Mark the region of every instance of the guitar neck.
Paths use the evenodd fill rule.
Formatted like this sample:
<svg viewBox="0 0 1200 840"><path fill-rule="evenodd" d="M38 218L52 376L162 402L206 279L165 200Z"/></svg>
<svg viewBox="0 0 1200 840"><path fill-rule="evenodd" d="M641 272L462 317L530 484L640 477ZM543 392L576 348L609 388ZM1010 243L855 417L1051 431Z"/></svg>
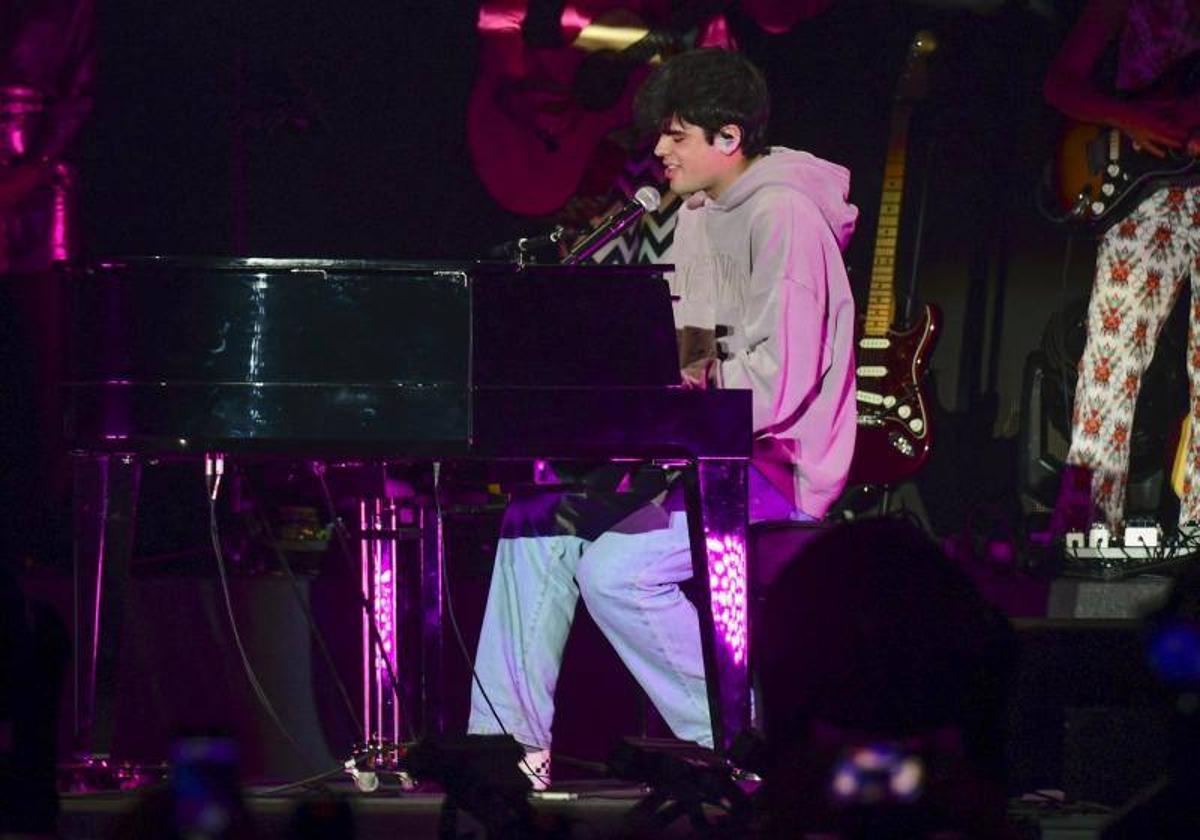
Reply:
<svg viewBox="0 0 1200 840"><path fill-rule="evenodd" d="M864 329L865 335L876 337L885 335L895 321L895 302L894 289L896 254L906 169L908 131L912 113L911 105L900 103L893 110L883 181Z"/></svg>

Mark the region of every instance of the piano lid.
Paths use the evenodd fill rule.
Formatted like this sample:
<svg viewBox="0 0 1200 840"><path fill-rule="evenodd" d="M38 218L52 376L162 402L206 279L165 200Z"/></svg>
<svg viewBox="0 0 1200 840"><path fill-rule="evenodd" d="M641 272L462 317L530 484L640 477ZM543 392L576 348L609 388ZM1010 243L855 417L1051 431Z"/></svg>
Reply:
<svg viewBox="0 0 1200 840"><path fill-rule="evenodd" d="M67 392L69 437L77 447L144 450L181 449L215 443L226 450L308 448L324 443L399 451L534 452L538 435L553 437L555 452L576 448L571 428L592 428L580 451L645 456L649 451L700 452L708 445L696 413L704 403L681 397L671 300L662 266L528 266L522 271L507 263L406 262L253 258L139 257L105 261L65 277L70 292L72 354ZM722 454L749 450L749 402L728 392L710 401L731 407L719 423ZM678 410L661 425L667 439L659 447L647 419ZM519 448L502 438L521 439Z"/></svg>
<svg viewBox="0 0 1200 840"><path fill-rule="evenodd" d="M71 303L71 381L280 384L365 383L432 387L501 386L584 387L669 386L680 382L670 297L660 266L529 266L519 271L507 263L433 263L257 258L143 257L106 261L67 277Z"/></svg>

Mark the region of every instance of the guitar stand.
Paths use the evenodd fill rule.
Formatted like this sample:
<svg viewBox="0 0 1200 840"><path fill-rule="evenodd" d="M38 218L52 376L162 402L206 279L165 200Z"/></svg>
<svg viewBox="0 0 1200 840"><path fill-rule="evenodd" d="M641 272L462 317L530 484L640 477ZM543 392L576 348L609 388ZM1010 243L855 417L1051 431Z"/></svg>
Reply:
<svg viewBox="0 0 1200 840"><path fill-rule="evenodd" d="M851 519L888 516L908 512L919 520L923 528L928 531L930 527L927 512L919 495L911 485L858 485L845 492L838 502L833 515L835 519L840 512L842 518ZM870 505L862 504L860 499L851 499L851 494L860 494L865 499L871 499Z"/></svg>
<svg viewBox="0 0 1200 840"><path fill-rule="evenodd" d="M890 505L892 490L891 485L859 484L847 488L837 502L832 516L840 515L846 519L854 519L863 516L874 516L886 513Z"/></svg>

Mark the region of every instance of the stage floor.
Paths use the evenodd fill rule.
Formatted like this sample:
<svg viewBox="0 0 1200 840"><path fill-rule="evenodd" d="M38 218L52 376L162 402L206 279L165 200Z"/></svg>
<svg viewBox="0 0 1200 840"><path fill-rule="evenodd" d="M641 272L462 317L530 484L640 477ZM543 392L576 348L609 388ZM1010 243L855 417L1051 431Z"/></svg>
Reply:
<svg viewBox="0 0 1200 840"><path fill-rule="evenodd" d="M353 837L365 840L376 838L437 838L444 796L436 792L409 792L386 786L371 794L360 793L349 782L337 781L324 796L309 791L261 796L256 788L247 789L244 799L257 840L296 837L296 814L303 808L322 808L327 815L333 802L345 802L353 824ZM569 838L615 838L632 836L625 818L646 792L642 787L603 781L576 781L532 800L538 819L559 820L569 826ZM64 794L58 836L62 840L81 840L153 836L146 794L135 792ZM1009 812L1016 837L1045 840L1089 840L1100 837L1100 830L1112 816L1112 810L1083 804L1065 805L1048 800L1039 802L1028 799L1012 801ZM652 836L675 837L694 836L686 820L679 820L666 831ZM477 824L464 817L458 824L461 832ZM340 831L303 836L351 836Z"/></svg>
<svg viewBox="0 0 1200 840"><path fill-rule="evenodd" d="M437 838L444 795L437 791L403 791L393 783L386 783L373 793L360 793L349 780L330 782L325 793L310 791L264 794L268 788L250 787L242 795L257 840L302 836L350 837L340 829L328 833L297 835L296 825L297 814L306 808L329 816L339 802L347 804L353 824L353 837L365 840L372 838ZM647 791L640 786L609 781L578 781L565 783L549 793L532 795L531 802L539 821L561 821L570 827L569 837L602 838L628 836L626 816ZM58 837L65 840L154 836L155 820L162 817L153 800L153 793L129 791L106 793L66 794L62 795ZM681 820L660 836L688 837L691 832L686 820ZM459 832L479 825L468 816L459 816Z"/></svg>

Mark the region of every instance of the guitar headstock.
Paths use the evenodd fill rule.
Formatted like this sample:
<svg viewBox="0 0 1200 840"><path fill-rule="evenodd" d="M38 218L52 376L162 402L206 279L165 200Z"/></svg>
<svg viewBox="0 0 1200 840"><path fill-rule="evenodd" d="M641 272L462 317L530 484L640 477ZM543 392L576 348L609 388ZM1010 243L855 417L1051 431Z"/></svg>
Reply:
<svg viewBox="0 0 1200 840"><path fill-rule="evenodd" d="M920 30L915 35L909 46L904 69L898 81L894 97L898 101L915 101L924 97L928 89L928 57L937 49L938 43L936 37L929 30Z"/></svg>

